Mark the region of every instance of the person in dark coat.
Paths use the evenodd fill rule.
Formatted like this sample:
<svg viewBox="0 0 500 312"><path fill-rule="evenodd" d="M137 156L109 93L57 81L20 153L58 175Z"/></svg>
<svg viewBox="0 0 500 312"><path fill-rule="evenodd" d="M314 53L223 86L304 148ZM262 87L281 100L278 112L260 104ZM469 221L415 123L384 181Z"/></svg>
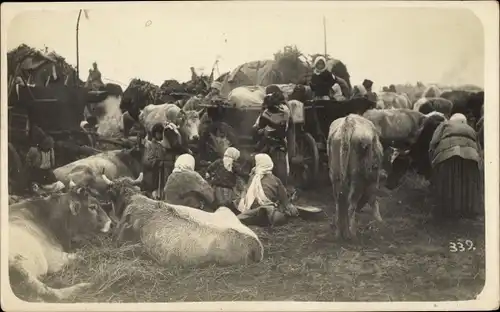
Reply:
<svg viewBox="0 0 500 312"><path fill-rule="evenodd" d="M46 134L38 127L34 125L32 137L33 143L26 156L26 167L35 192L36 192L40 186L43 190L53 192L61 190L65 187L63 183L57 180L53 172L56 163L55 162L54 141L51 136Z"/></svg>
<svg viewBox="0 0 500 312"><path fill-rule="evenodd" d="M365 88L367 92L367 93L366 97L371 101L375 102L377 101L377 97L376 93L372 91L373 81L369 80L370 79L365 79L362 84Z"/></svg>
<svg viewBox="0 0 500 312"><path fill-rule="evenodd" d="M286 186L288 185L287 181L289 172L287 136L291 120L290 110L286 104L282 91L269 94L264 98L263 106L265 107L264 111L260 114L254 126L257 131L257 137L258 143L256 149L258 153L268 153L273 160L274 166L273 172L282 182Z"/></svg>
<svg viewBox="0 0 500 312"><path fill-rule="evenodd" d="M239 150L233 147L228 147L225 152L223 158L217 160L208 166L206 173L207 181L210 183L214 190L215 200L218 206L224 206L229 208L234 211L236 211L236 205L235 200L238 199L239 192L238 187L238 182L244 181L244 180L248 175L244 173L241 167L237 162L240 156Z"/></svg>
<svg viewBox="0 0 500 312"><path fill-rule="evenodd" d="M468 125L466 117L462 114L454 114L449 120L442 123L438 126L433 135L429 148L429 154L433 169L431 181L432 189L436 192L436 196L438 203L437 209L433 212L436 218L441 219L473 218L478 212L480 200L479 186L480 180L480 174L479 167L480 159L476 133L473 128Z"/></svg>
<svg viewBox="0 0 500 312"><path fill-rule="evenodd" d="M323 56L318 56L315 60L313 66L313 74L311 78L311 82L310 86L315 98L324 99L330 99L330 96L333 91L334 85L338 84L336 78L327 68L326 64L326 60Z"/></svg>

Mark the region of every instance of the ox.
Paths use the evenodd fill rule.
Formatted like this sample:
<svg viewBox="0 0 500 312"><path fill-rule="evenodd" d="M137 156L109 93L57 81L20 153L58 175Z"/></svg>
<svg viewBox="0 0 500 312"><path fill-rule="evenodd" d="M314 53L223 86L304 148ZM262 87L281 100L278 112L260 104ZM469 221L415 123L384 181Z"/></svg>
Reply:
<svg viewBox="0 0 500 312"><path fill-rule="evenodd" d="M212 213L184 206L170 204L153 200L139 193L135 186L126 178L111 181L104 174L102 178L108 182L110 196L115 202L115 212L121 218L115 232L115 239L119 242L141 242L146 252L161 265L187 266L200 265L214 263L221 265L257 262L263 260L263 246L255 233L240 222L236 216L227 207L220 207L216 212Z"/></svg>
<svg viewBox="0 0 500 312"><path fill-rule="evenodd" d="M384 147L391 146L397 146L401 145L406 146L413 144L416 140L421 130L423 122L426 117L424 114L408 109L373 109L365 112L363 116L374 124L380 136L380 140Z"/></svg>
<svg viewBox="0 0 500 312"><path fill-rule="evenodd" d="M358 115L351 114L346 117L335 120L331 125L329 130L327 151L328 157L330 179L333 186L333 202L335 206L335 222L332 216L331 226L335 223L335 238L356 238L356 212L360 211L367 202L373 210L373 216L378 222L383 222L380 215L378 202L376 197L383 155L383 149L378 137L377 130L372 122Z"/></svg>
<svg viewBox="0 0 500 312"><path fill-rule="evenodd" d="M84 237L98 231L106 233L110 230L111 220L101 207L96 199L91 196L86 188L76 188L74 183L70 181L70 187L67 193L51 195L45 198L40 198L18 202L9 206L9 268L11 284L14 290L21 285L26 285L30 292L35 294L43 299L50 299L54 298L60 300L69 297L90 286L90 283L80 283L69 287L58 289L52 288L41 282L39 278L49 273L57 272L72 261L78 258L76 254L66 252L69 248L73 239Z"/></svg>
<svg viewBox="0 0 500 312"><path fill-rule="evenodd" d="M417 101L414 105L413 110L420 112L424 114L428 114L434 111L439 112L443 114L448 118L450 118L452 114L453 107L453 103L449 100L443 98L436 97L432 98L422 98Z"/></svg>
<svg viewBox="0 0 500 312"><path fill-rule="evenodd" d="M476 122L481 118L481 110L484 105L484 91L476 92L471 92L460 90L454 90L452 91L441 93L441 97L449 100L453 103L453 107L452 114L460 113L468 117L469 121L473 117L471 124L474 128Z"/></svg>
<svg viewBox="0 0 500 312"><path fill-rule="evenodd" d="M141 112L139 116L139 119L141 123L145 128L148 134L148 138L151 139L150 132L155 123L163 123L170 122L177 125L182 139L186 142L190 142L199 138L200 117L203 111L203 110L198 111L190 110L183 110L176 105L165 103L167 104L155 105L151 104L145 107Z"/></svg>
<svg viewBox="0 0 500 312"><path fill-rule="evenodd" d="M392 108L399 109L412 109L412 104L410 100L406 94L399 94L392 92L379 92L377 100L377 109L388 109Z"/></svg>
<svg viewBox="0 0 500 312"><path fill-rule="evenodd" d="M62 181L66 186L70 180L75 182L78 186L87 186L101 193L107 189L106 184L102 181L101 176L102 172L106 172L111 178L126 177L135 177L141 172L142 168L141 162L142 152L136 148L131 149L117 150L103 152L65 165L54 170L54 174L58 180Z"/></svg>

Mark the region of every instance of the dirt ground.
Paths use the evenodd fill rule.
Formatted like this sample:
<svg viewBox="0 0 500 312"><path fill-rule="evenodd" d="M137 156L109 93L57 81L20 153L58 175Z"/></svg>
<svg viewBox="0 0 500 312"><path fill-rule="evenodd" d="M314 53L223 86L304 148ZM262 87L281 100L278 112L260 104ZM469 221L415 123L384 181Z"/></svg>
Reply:
<svg viewBox="0 0 500 312"><path fill-rule="evenodd" d="M335 240L326 215L307 220L298 218L281 227L269 228L252 227L261 239L265 249L264 261L255 264L226 267L182 268L160 267L141 253L138 246L114 247L109 238L100 238L80 251L84 260L74 264L59 273L45 278L45 282L54 287L61 287L80 282L92 282L94 286L71 302L162 302L187 301L278 300L319 301L429 301L474 299L483 289L485 277L484 241L484 220L463 221L449 225L435 225L427 215L431 205L428 190L422 181L410 176L400 188L390 192L381 192L380 205L385 224L372 223L370 209L365 208L359 219L360 242L353 244L342 243ZM302 193L298 204L317 206L328 212L330 207L329 187L316 192ZM462 252L450 252L450 242L471 240L475 244L471 250Z"/></svg>

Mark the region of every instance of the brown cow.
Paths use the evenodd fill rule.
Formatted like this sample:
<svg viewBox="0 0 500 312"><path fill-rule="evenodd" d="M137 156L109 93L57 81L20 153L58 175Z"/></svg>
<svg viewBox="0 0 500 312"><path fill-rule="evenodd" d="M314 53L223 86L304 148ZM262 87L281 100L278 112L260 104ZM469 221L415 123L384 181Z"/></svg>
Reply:
<svg viewBox="0 0 500 312"><path fill-rule="evenodd" d="M372 122L358 115L351 114L346 117L335 120L330 127L328 138L328 148L329 174L333 187L333 202L335 206L335 220L332 216L331 226L335 221L335 237L340 239L341 235L345 239L356 238L356 213L367 203L372 207L374 218L381 223L383 219L380 215L378 202L375 193L378 187L381 164L382 166L383 150L376 129Z"/></svg>
<svg viewBox="0 0 500 312"><path fill-rule="evenodd" d="M9 272L11 285L15 291L21 285L27 286L30 291L43 299L53 298L61 300L75 294L79 291L89 287L90 283L80 283L66 288L56 289L48 286L38 279L49 273L57 272L72 261L78 258L76 254L65 252L70 248L71 241L99 231L105 233L110 230L111 220L101 207L96 199L90 195L87 189L76 187L74 183L70 181L70 188L67 193L50 195L49 197L26 200L9 206Z"/></svg>

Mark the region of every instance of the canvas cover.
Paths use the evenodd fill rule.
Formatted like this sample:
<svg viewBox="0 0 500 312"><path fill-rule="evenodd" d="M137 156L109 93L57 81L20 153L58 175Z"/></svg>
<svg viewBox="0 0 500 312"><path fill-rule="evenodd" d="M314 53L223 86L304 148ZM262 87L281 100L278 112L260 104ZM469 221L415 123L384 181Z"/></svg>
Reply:
<svg viewBox="0 0 500 312"><path fill-rule="evenodd" d="M256 108L260 109L262 105L265 95L265 87L261 86L241 86L243 87L238 87L234 89L230 92L228 96L229 104L234 107L243 109L246 108Z"/></svg>
<svg viewBox="0 0 500 312"><path fill-rule="evenodd" d="M280 83L281 80L279 72L275 70L275 61L271 60L261 60L259 61L255 61L244 63L236 68L226 76L222 83L221 95L224 97L228 97L229 93L235 88L243 86L265 86Z"/></svg>

